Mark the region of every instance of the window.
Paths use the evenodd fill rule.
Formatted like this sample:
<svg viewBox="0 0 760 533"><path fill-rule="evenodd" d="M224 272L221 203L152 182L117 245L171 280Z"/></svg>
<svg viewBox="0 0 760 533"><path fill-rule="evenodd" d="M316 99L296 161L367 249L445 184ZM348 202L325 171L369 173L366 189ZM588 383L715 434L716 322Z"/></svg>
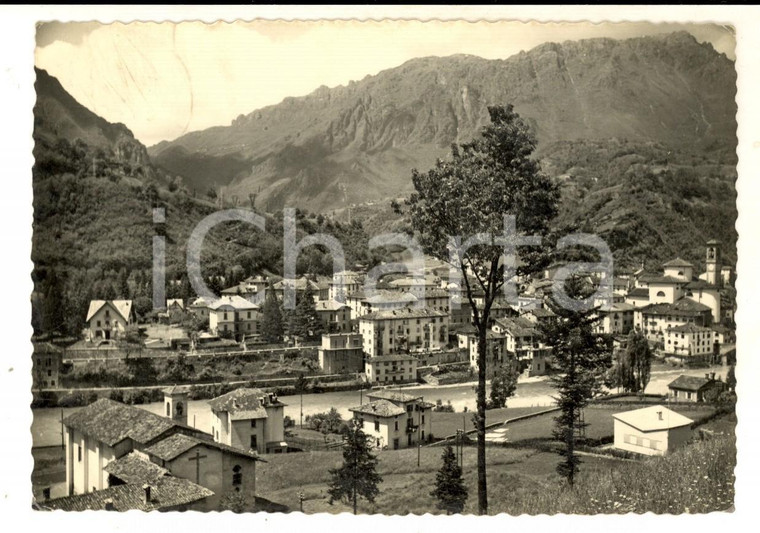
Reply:
<svg viewBox="0 0 760 533"><path fill-rule="evenodd" d="M52 376L52 372L53 371L49 370L47 372L48 377Z"/></svg>
<svg viewBox="0 0 760 533"><path fill-rule="evenodd" d="M166 415L167 417L171 416L170 402L166 402Z"/></svg>
<svg viewBox="0 0 760 533"><path fill-rule="evenodd" d="M51 380L50 385L51 383L51 387L55 387L55 380Z"/></svg>
<svg viewBox="0 0 760 533"><path fill-rule="evenodd" d="M374 427L375 431L379 431L380 429L380 424L379 419L375 419L374 423Z"/></svg>
<svg viewBox="0 0 760 533"><path fill-rule="evenodd" d="M257 435L251 435L250 440L250 448L254 450L257 450Z"/></svg>
<svg viewBox="0 0 760 533"><path fill-rule="evenodd" d="M394 430L397 431L398 431L399 427L398 426L398 421L396 420L394 424Z"/></svg>
<svg viewBox="0 0 760 533"><path fill-rule="evenodd" d="M664 291L658 291L656 295L658 296L656 297L665 297L665 295Z"/></svg>
<svg viewBox="0 0 760 533"><path fill-rule="evenodd" d="M102 326L101 325L101 321L100 320L96 321L97 328L98 327Z"/></svg>
<svg viewBox="0 0 760 533"><path fill-rule="evenodd" d="M242 467L239 465L235 465L232 470L233 470L232 483L233 486L241 485L242 483Z"/></svg>
<svg viewBox="0 0 760 533"><path fill-rule="evenodd" d="M82 450L81 446L77 445L77 452L78 462L81 462L82 460Z"/></svg>
<svg viewBox="0 0 760 533"><path fill-rule="evenodd" d="M256 419L251 419L251 428L256 428Z"/></svg>
<svg viewBox="0 0 760 533"><path fill-rule="evenodd" d="M421 417L421 423L424 424L425 422L425 417L424 413Z"/></svg>

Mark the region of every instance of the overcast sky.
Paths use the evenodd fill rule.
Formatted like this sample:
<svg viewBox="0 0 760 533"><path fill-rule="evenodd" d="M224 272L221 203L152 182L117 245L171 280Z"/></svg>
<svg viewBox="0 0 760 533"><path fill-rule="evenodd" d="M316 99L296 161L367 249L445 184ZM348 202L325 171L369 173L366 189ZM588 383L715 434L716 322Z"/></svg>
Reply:
<svg viewBox="0 0 760 533"><path fill-rule="evenodd" d="M405 21L362 22L308 22L256 21L247 23L219 23L211 25L195 22L176 24L137 23L104 25L97 23L46 23L38 26L36 65L59 79L66 90L88 108L112 122L123 122L146 146L175 138L187 132L230 123L236 116L282 101L284 97L306 95L321 85L335 87L396 66L417 56L471 54L490 59L505 58L545 42L600 37L624 38L683 30L691 32L699 41L708 42L731 59L735 59L735 36L732 28L714 25L625 23L621 24L489 22L427 22Z"/></svg>

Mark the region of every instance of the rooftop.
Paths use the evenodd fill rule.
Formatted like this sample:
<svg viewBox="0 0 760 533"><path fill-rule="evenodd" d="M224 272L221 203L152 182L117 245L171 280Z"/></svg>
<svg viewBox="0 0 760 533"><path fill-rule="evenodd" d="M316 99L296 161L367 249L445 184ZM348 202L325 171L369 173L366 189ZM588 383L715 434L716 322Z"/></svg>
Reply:
<svg viewBox="0 0 760 533"><path fill-rule="evenodd" d="M316 303L315 307L317 312L324 311L336 311L345 308L350 307L343 303L332 300L321 300Z"/></svg>
<svg viewBox="0 0 760 533"><path fill-rule="evenodd" d="M621 421L643 432L657 431L687 426L693 423L693 420L660 405L656 405L636 410L613 414L613 418Z"/></svg>
<svg viewBox="0 0 760 533"><path fill-rule="evenodd" d="M435 318L448 316L445 312L432 310L427 308L400 308L402 309L374 311L360 317L361 321L383 320L388 319L405 319L428 318Z"/></svg>
<svg viewBox="0 0 760 533"><path fill-rule="evenodd" d="M541 307L539 308L533 308L526 311L525 310L525 314L531 314L538 318L547 318L551 317L556 316L552 310L548 308Z"/></svg>
<svg viewBox="0 0 760 533"><path fill-rule="evenodd" d="M349 411L380 416L381 417L389 417L401 415L406 413L405 409L385 399L381 399L356 407L350 408Z"/></svg>
<svg viewBox="0 0 760 533"><path fill-rule="evenodd" d="M669 384L668 387L674 389L690 391L696 392L700 390L711 383L713 381L706 378L695 376L681 375Z"/></svg>
<svg viewBox="0 0 760 533"><path fill-rule="evenodd" d="M104 305L110 304L121 316L125 321L129 321L130 314L132 307L132 300L92 300L90 303L86 319L88 322Z"/></svg>
<svg viewBox="0 0 760 533"><path fill-rule="evenodd" d="M417 361L417 358L408 354L401 353L397 354L390 354L379 356L374 356L367 358L367 361L372 362L378 362L389 361L387 362L396 361Z"/></svg>
<svg viewBox="0 0 760 533"><path fill-rule="evenodd" d="M128 454L107 464L103 469L106 472L126 483L133 483L138 484L151 483L162 477L170 474L168 470L142 457L134 452Z"/></svg>
<svg viewBox="0 0 760 533"><path fill-rule="evenodd" d="M95 510L104 510L109 499L112 503L115 511L126 511L131 510L150 511L186 505L211 496L215 493L186 479L170 476L165 476L151 483L151 501L145 502L145 491L140 484L124 484L93 492L59 498L40 503L41 507L48 510L78 511Z"/></svg>
<svg viewBox="0 0 760 533"><path fill-rule="evenodd" d="M679 257L676 258L667 262L662 265L664 267L689 267L694 268L694 265L684 260Z"/></svg>
<svg viewBox="0 0 760 533"><path fill-rule="evenodd" d="M258 455L252 451L247 451L210 440L190 436L178 433L160 441L145 449L144 453L166 461L170 461L197 446L203 446L207 448L213 448L240 456L252 459L258 459Z"/></svg>
<svg viewBox="0 0 760 533"><path fill-rule="evenodd" d="M628 292L626 297L639 298L647 298L648 300L649 294L649 288L636 288L632 289Z"/></svg>
<svg viewBox="0 0 760 533"><path fill-rule="evenodd" d="M223 296L207 306L212 310L216 310L227 307L237 310L251 310L258 309L258 306L240 296L234 295L230 296Z"/></svg>
<svg viewBox="0 0 760 533"><path fill-rule="evenodd" d="M707 306L686 298L681 298L672 304L666 303L652 304L645 307L641 308L642 313L660 315L693 315L711 311L711 309Z"/></svg>
<svg viewBox="0 0 760 533"><path fill-rule="evenodd" d="M710 328L699 326L692 324L684 324L669 329L668 331L675 333L706 333L712 331Z"/></svg>
<svg viewBox="0 0 760 533"><path fill-rule="evenodd" d="M691 281L685 285L685 288L693 290L696 289L701 289L705 290L708 289L717 290L716 286L707 282L707 281L699 279L700 280L695 280Z"/></svg>
<svg viewBox="0 0 760 533"><path fill-rule="evenodd" d="M409 402L414 401L420 398L420 396L411 395L406 393L394 390L389 390L381 390L366 393L368 398L384 399L396 402Z"/></svg>
<svg viewBox="0 0 760 533"><path fill-rule="evenodd" d="M197 433L201 432L172 420L150 412L144 409L128 405L108 399L102 398L67 417L63 422L65 426L75 429L109 446L113 446L127 438L142 444L146 444L157 438L170 429L176 427L181 427Z"/></svg>
<svg viewBox="0 0 760 533"><path fill-rule="evenodd" d="M212 411L221 412L238 413L244 412L252 414L247 418L262 418L266 417L266 412L265 407L272 406L284 406L284 404L278 400L276 395L263 392L261 389L253 388L240 388L208 401L208 403ZM262 416L254 416L258 414Z"/></svg>
<svg viewBox="0 0 760 533"><path fill-rule="evenodd" d="M540 332L536 329L533 323L523 317L518 317L514 318L505 318L497 319L495 323L505 329L511 335L516 337L539 336Z"/></svg>

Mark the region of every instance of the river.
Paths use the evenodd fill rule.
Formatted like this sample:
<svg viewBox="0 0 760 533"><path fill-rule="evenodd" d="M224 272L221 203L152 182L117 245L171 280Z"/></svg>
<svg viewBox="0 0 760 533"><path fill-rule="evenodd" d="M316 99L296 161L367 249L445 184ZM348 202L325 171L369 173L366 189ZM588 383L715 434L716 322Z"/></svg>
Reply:
<svg viewBox="0 0 760 533"><path fill-rule="evenodd" d="M456 411L462 411L465 406L470 410L475 410L475 391L473 383L438 386L416 385L400 389L406 392L421 396L427 401L435 403L439 398L445 405L449 400ZM46 408L33 410L32 434L34 447L61 445L61 412L64 417L77 411L79 407L70 408ZM326 411L334 406L347 419L350 415L349 408L360 405L360 391L344 391L303 395L303 416ZM514 396L508 400L508 407L549 406L553 404L552 396L555 392L548 379L544 377L521 379ZM715 372L725 379L726 367L714 367L710 369L694 369L690 370L676 369L670 370L665 367L654 368L646 393L663 394L667 393L667 385L681 374L700 376L709 371ZM210 411L206 400L196 400L188 402L188 424L207 432L211 432ZM290 417L298 423L300 412L300 396L279 396L282 402L286 404L285 415ZM160 415L163 413L163 402L157 402L137 406ZM363 394L365 403L367 390Z"/></svg>

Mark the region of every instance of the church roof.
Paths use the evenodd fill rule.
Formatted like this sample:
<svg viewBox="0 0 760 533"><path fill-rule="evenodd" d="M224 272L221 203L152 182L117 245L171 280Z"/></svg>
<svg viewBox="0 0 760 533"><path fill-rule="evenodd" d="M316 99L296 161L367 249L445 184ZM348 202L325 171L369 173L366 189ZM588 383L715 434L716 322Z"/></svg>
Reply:
<svg viewBox="0 0 760 533"><path fill-rule="evenodd" d="M108 463L103 469L106 472L126 483L139 483L141 484L154 482L158 479L162 477L170 474L168 470L142 457L134 452L132 452L124 456Z"/></svg>
<svg viewBox="0 0 760 533"><path fill-rule="evenodd" d="M230 453L244 457L254 459L258 459L258 455L252 451L247 451L203 438L200 438L178 433L160 441L145 449L144 453L166 461L170 461L197 446L204 446L208 448L214 448L224 452Z"/></svg>
<svg viewBox="0 0 760 533"><path fill-rule="evenodd" d="M707 311L711 311L710 307L686 298L681 298L672 304L668 303L663 303L651 304L640 309L643 314L689 316L697 315Z"/></svg>
<svg viewBox="0 0 760 533"><path fill-rule="evenodd" d="M112 503L114 511L127 511L131 510L150 511L186 505L212 496L215 493L186 479L170 476L166 476L156 480L151 484L150 501L145 502L145 490L141 484L129 483L87 493L49 500L40 504L41 508L48 510L78 511L95 510L104 510L108 501Z"/></svg>
<svg viewBox="0 0 760 533"><path fill-rule="evenodd" d="M676 258L667 262L662 265L664 267L695 267L692 264L684 260L679 257Z"/></svg>
<svg viewBox="0 0 760 533"><path fill-rule="evenodd" d="M165 417L160 416L144 409L124 404L108 399L102 398L91 404L82 408L62 421L64 425L77 430L109 446L113 446L127 438L142 444L146 444L159 437L164 433L175 427L185 428L195 432L199 431Z"/></svg>

